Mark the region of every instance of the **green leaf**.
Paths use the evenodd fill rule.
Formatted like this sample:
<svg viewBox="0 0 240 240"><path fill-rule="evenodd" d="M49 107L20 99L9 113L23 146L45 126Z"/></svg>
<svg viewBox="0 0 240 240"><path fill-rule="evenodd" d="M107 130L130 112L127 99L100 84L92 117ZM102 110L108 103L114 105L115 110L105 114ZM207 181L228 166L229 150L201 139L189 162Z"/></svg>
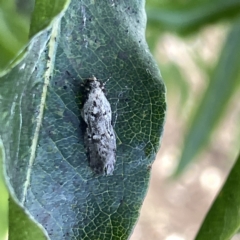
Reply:
<svg viewBox="0 0 240 240"><path fill-rule="evenodd" d="M7 189L5 185L3 165L3 159L5 158L3 149L4 147L0 137L0 188L1 192L0 199L0 210L1 216L0 223L1 221L0 228L0 239L5 239L8 231L8 239L11 240L23 240L21 239L28 240L43 240L47 238L42 231L42 229L38 226L30 219L28 214L25 212L23 208L18 205L12 197L8 197ZM9 222L9 224L6 223Z"/></svg>
<svg viewBox="0 0 240 240"><path fill-rule="evenodd" d="M3 154L0 147L0 194L0 217L1 215L0 222L0 239L6 239L7 232L8 228L8 192L5 184L3 172L3 163L2 165L3 158ZM0 145L2 144L1 139L0 140Z"/></svg>
<svg viewBox="0 0 240 240"><path fill-rule="evenodd" d="M155 50L157 46L157 44L159 40L162 33L163 32L159 29L159 25L148 21L147 23L146 36L147 42L152 53L153 53L157 52Z"/></svg>
<svg viewBox="0 0 240 240"><path fill-rule="evenodd" d="M158 149L163 127L166 106L165 99L165 88L160 76L158 68L149 51L144 36L146 21L143 1L135 0L130 2L98 1L86 1L73 0L61 20L57 18L50 32L45 31L33 41L24 60L7 75L0 79L0 106L2 110L0 134L4 145L6 169L11 186L19 202L47 231L50 239L128 239L138 216L140 207L145 196L149 181L150 167ZM83 129L81 117L82 95L80 86L83 80L93 75L104 81L110 78L106 83L107 97L112 107L114 128L117 136L117 160L115 169L112 176L95 175L89 167L83 141Z"/></svg>
<svg viewBox="0 0 240 240"><path fill-rule="evenodd" d="M4 2L0 2L0 54L0 76L4 75L20 61L23 57L25 52L24 50L28 44L30 39L36 34L45 28L48 27L56 16L66 10L70 0L36 0L32 14L31 22L29 17L30 13L22 14L17 11L15 5L15 1L10 0L11 4ZM33 6L33 0L28 0L28 5ZM29 11L33 8L29 7Z"/></svg>
<svg viewBox="0 0 240 240"><path fill-rule="evenodd" d="M13 1L9 1L9 3L4 2L0 2L0 77L9 67L9 66L20 50L25 45L28 40L28 32L29 20L24 16L18 13L15 8Z"/></svg>
<svg viewBox="0 0 240 240"><path fill-rule="evenodd" d="M216 127L224 112L234 92L239 84L239 77L240 47L240 27L239 23L240 19L237 20L227 38L225 45L223 48L218 64L210 80L209 86L205 93L193 119L190 127L189 127L184 146L178 167L175 174L180 174L190 162L194 160L195 155L206 145L210 135Z"/></svg>
<svg viewBox="0 0 240 240"><path fill-rule="evenodd" d="M239 193L240 185L240 154L237 160L230 173L222 189L218 195L206 216L202 225L195 239L196 240L204 240L208 239L215 240L229 240L237 232L240 227L240 214L239 210L240 204L240 191Z"/></svg>
<svg viewBox="0 0 240 240"><path fill-rule="evenodd" d="M179 100L180 100L179 104L183 107L184 107L186 103L189 96L190 89L189 85L186 80L186 79L183 75L179 66L173 63L169 63L171 64L163 65L161 68L161 72L163 76L167 76L167 78L165 80L166 88L168 89L168 93L169 99L171 99L173 94L175 98L177 94L178 96L179 94ZM183 114L182 113L182 108L180 108L177 110L179 115ZM178 86L177 88L175 87Z"/></svg>
<svg viewBox="0 0 240 240"><path fill-rule="evenodd" d="M32 37L39 32L49 26L49 24L53 21L54 17L61 13L62 15L67 8L70 2L70 0L53 0L49 1L45 0L35 0L35 5L31 20L30 32L29 36Z"/></svg>
<svg viewBox="0 0 240 240"><path fill-rule="evenodd" d="M168 6L162 6L161 1L158 2L158 3L150 1L149 3L147 0L147 9L148 23L149 25L153 24L157 24L159 29L164 30L169 30L186 33L194 32L201 27L213 22L229 18L233 18L239 15L240 9L240 4L239 0L231 0L227 1L223 0L215 0L211 1L200 1L196 2L191 1L187 3L180 7L179 4L172 3L172 7Z"/></svg>
<svg viewBox="0 0 240 240"><path fill-rule="evenodd" d="M23 210L10 196L9 201L9 240L38 240L43 240L47 239L45 235L43 234L43 230L35 223L31 220L26 212L24 212L24 208Z"/></svg>

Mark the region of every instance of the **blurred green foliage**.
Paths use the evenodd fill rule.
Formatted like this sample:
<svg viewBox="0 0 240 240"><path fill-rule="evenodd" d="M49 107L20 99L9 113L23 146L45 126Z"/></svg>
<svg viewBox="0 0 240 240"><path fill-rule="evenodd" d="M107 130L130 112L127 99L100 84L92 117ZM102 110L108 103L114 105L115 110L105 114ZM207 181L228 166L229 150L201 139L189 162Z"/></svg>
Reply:
<svg viewBox="0 0 240 240"><path fill-rule="evenodd" d="M233 20L239 16L240 10L240 4L239 0L231 0L227 1L223 0L216 0L210 1L206 0L188 1L169 1L147 0L146 3L146 9L148 22L147 26L147 30L146 34L150 49L154 50L154 46L155 47L159 38L163 32L170 31L176 34L180 34L184 36L196 33L200 29L206 26L211 23L216 23L224 19Z"/></svg>
<svg viewBox="0 0 240 240"><path fill-rule="evenodd" d="M45 28L49 26L53 19L64 9L66 9L69 3L69 0L55 0L51 1L29 0L0 0L0 76L4 75L20 61L24 55L24 50L27 46L31 38L36 34Z"/></svg>
<svg viewBox="0 0 240 240"><path fill-rule="evenodd" d="M240 196L240 192L235 190L240 188L240 154L237 160L229 175L229 176L209 211L197 235L196 240L204 240L208 239L215 240L226 240L231 239L238 230L240 226L240 214L239 210Z"/></svg>
<svg viewBox="0 0 240 240"><path fill-rule="evenodd" d="M220 57L217 64L211 69L204 65L200 66L201 70L209 77L208 88L201 98L201 102L197 104L188 124L190 126L187 130L185 140L185 144L182 150L182 155L180 159L176 174L180 174L189 163L194 160L195 155L207 144L211 135L216 128L218 123L224 117L225 111L234 94L238 90L239 82L239 70L238 66L239 58L239 36L235 26L239 24L240 5L240 1L233 0L229 1L216 0L212 1L201 0L195 1L167 1L147 0L146 5L147 16L148 22L146 35L150 48L154 54L157 43L166 32L170 32L184 38L198 34L200 28L204 28L210 24L222 22L234 25L233 30L229 32L226 42L221 51ZM161 71L167 74L164 78L169 92L174 91L180 91L182 96L184 96L182 107L183 108L190 90L187 83L181 74L180 68L172 63L168 63L168 67L162 66L159 62Z"/></svg>
<svg viewBox="0 0 240 240"><path fill-rule="evenodd" d="M182 172L182 171L190 162L194 160L194 156L207 144L210 135L224 116L226 108L227 108L231 98L238 89L239 82L240 43L240 17L234 25L229 33L220 55L218 62L213 71L209 76L210 81L206 90L198 106L195 114L191 120L191 124L189 127L188 132L185 138L185 144L177 171L177 174Z"/></svg>
<svg viewBox="0 0 240 240"><path fill-rule="evenodd" d="M146 8L148 17L147 34L147 40L152 51L155 55L157 43L166 32L170 32L183 39L197 35L199 30L211 24L227 23L230 29L222 48L217 63L209 67L194 59L195 63L206 75L208 80L207 87L200 99L196 99L193 109L188 118L186 133L184 138L184 145L181 150L181 154L175 175L181 174L186 167L191 163L195 161L197 154L208 146L209 139L217 128L219 123L225 117L226 111L230 108L229 104L239 90L240 81L240 71L239 67L240 57L240 1L234 0L227 1L219 0L208 1L204 0L192 1L167 1L147 0ZM216 239L226 240L235 234L240 225L240 219L236 216L228 213L236 212L240 205L238 194L240 181L239 174L239 164L235 164L223 189L207 216L199 233L197 239ZM181 67L170 62L167 66L163 65L159 62L160 68L166 83L169 94L179 92L182 97L180 107L180 111L184 109L187 97L190 93L191 89L181 73ZM228 232L223 230L228 228Z"/></svg>
<svg viewBox="0 0 240 240"><path fill-rule="evenodd" d="M27 43L28 39L29 26L30 22L29 14L24 14L17 10L16 4L14 0L10 0L6 1L2 0L0 2L0 76L9 69L12 65L14 61L17 61L17 57L19 53Z"/></svg>
<svg viewBox="0 0 240 240"><path fill-rule="evenodd" d="M3 172L2 155L0 150L0 217L1 215L0 222L0 240L5 240L7 232L8 224L8 193L5 184L3 176Z"/></svg>

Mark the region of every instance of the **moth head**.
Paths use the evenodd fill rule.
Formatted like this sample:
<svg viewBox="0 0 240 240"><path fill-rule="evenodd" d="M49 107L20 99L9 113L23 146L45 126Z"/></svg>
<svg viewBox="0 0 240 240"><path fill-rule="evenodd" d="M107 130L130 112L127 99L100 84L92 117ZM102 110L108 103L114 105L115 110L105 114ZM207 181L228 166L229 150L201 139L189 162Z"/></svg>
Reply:
<svg viewBox="0 0 240 240"><path fill-rule="evenodd" d="M104 85L94 76L91 78L87 79L85 84L85 88L88 92L94 89L100 88L100 89L104 90Z"/></svg>

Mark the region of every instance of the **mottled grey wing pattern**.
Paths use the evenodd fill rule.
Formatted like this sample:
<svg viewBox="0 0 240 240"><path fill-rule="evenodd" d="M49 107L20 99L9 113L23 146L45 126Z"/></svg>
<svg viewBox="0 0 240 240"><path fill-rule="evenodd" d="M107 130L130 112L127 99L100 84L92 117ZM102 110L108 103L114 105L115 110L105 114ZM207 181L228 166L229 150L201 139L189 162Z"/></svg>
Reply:
<svg viewBox="0 0 240 240"><path fill-rule="evenodd" d="M87 126L84 139L87 151L90 166L94 172L109 175L113 173L114 169L114 165L116 161L116 139L113 128L112 123L112 113L110 104L107 99L103 91L103 87L101 83L94 77L89 79L85 83L85 88L87 93L86 100L83 106L82 112L82 116Z"/></svg>

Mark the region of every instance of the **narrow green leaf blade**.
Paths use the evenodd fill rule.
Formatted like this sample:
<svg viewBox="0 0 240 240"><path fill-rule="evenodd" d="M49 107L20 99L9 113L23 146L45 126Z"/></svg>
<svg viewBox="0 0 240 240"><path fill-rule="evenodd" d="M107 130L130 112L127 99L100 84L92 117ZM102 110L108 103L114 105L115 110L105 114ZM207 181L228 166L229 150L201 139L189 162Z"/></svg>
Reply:
<svg viewBox="0 0 240 240"><path fill-rule="evenodd" d="M210 81L210 84L204 95L191 124L186 137L184 146L178 167L175 174L180 174L191 161L193 161L195 156L202 148L207 142L210 135L215 127L216 127L219 120L223 114L231 97L233 93L237 88L239 84L239 73L240 51L240 30L239 19L234 25L231 31L228 36L224 47L223 48L218 64L214 72Z"/></svg>
<svg viewBox="0 0 240 240"><path fill-rule="evenodd" d="M181 7L175 7L176 4L174 2L172 7L165 7L161 5L161 2L155 3L151 7L151 1L148 3L147 1L147 10L148 20L149 24L153 23L158 24L158 27L162 30L170 30L187 33L195 31L201 27L212 22L235 17L239 14L240 8L240 2L237 0L231 0L227 1L221 0L215 0L211 1L198 1L197 3L189 1L189 2Z"/></svg>
<svg viewBox="0 0 240 240"><path fill-rule="evenodd" d="M240 154L237 160L230 173L222 189L219 193L213 204L208 212L198 233L195 240L204 240L208 239L215 240L229 240L237 232L240 227L240 210L239 212L240 204L240 191L239 193L240 185Z"/></svg>

